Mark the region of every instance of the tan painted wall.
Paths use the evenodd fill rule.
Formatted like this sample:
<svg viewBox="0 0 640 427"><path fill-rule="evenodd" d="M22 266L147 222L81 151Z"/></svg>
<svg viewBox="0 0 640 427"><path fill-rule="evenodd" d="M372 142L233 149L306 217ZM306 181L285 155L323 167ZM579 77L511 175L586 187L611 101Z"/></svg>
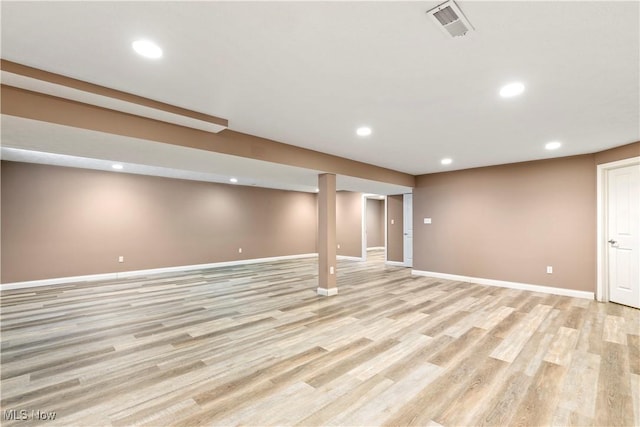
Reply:
<svg viewBox="0 0 640 427"><path fill-rule="evenodd" d="M403 253L403 195L394 195L390 196L387 196L387 261L404 262Z"/></svg>
<svg viewBox="0 0 640 427"><path fill-rule="evenodd" d="M596 164L602 164L616 161L628 158L636 157L640 156L640 142L634 142L636 143L629 144L604 151L595 154L595 160Z"/></svg>
<svg viewBox="0 0 640 427"><path fill-rule="evenodd" d="M580 156L418 176L414 197L414 268L420 270L588 291L595 291L596 261L595 241L596 227L596 178L593 154ZM423 217L432 217L432 225L423 225ZM554 274L546 274L546 266L553 266Z"/></svg>
<svg viewBox="0 0 640 427"><path fill-rule="evenodd" d="M254 188L8 162L2 162L2 283L28 280L316 252L317 208L315 195ZM415 231L414 264L416 269L593 291L595 286L595 165L640 155L640 142L590 155L421 176L414 198ZM361 256L361 194L340 191L337 195L337 241L341 244L338 255ZM388 197L388 260L402 261L402 199L400 195ZM438 227L424 228L421 219L428 212ZM541 274L540 265L554 265L554 275ZM117 263L117 255L125 255L125 263ZM243 254L238 254L237 247L243 247Z"/></svg>
<svg viewBox="0 0 640 427"><path fill-rule="evenodd" d="M335 291L337 281L335 272L336 268L336 178L335 174L321 174L318 178L318 192L317 196L318 212L318 235L317 239L318 255L318 287L319 291L328 296L330 292Z"/></svg>
<svg viewBox="0 0 640 427"><path fill-rule="evenodd" d="M336 193L336 244L341 245L337 250L337 255L356 257L362 257L362 194L354 192L340 191Z"/></svg>
<svg viewBox="0 0 640 427"><path fill-rule="evenodd" d="M367 211L366 214L367 248L380 247L384 247L384 200L367 199L366 204Z"/></svg>
<svg viewBox="0 0 640 427"><path fill-rule="evenodd" d="M2 162L1 174L2 198L2 283L81 275L309 253L316 253L317 207L315 194L301 193L108 172L9 162ZM119 255L125 256L125 263L116 262ZM244 253L237 253L240 246Z"/></svg>

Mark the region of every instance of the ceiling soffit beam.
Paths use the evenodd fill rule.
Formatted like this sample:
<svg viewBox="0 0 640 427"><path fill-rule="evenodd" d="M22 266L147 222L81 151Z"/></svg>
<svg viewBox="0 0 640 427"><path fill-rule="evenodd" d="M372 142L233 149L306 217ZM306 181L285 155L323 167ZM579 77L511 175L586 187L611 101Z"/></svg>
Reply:
<svg viewBox="0 0 640 427"><path fill-rule="evenodd" d="M263 138L229 130L213 133L135 115L5 85L1 85L1 113L19 117L107 133L215 152L342 175L409 187L415 187L415 177L408 174L336 156L290 145Z"/></svg>
<svg viewBox="0 0 640 427"><path fill-rule="evenodd" d="M49 72L10 61L2 59L0 59L0 69L4 73L51 84L88 94L92 94L98 97L103 97L108 98L126 103L133 104L146 109L151 109L204 122L218 126L220 131L228 126L228 120L214 116L179 107L169 104L110 88L91 83L54 73Z"/></svg>

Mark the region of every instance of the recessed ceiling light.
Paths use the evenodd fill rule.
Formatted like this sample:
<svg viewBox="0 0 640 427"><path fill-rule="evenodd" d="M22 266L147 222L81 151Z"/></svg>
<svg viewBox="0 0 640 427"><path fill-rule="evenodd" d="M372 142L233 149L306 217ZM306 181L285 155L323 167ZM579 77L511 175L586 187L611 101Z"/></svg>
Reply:
<svg viewBox="0 0 640 427"><path fill-rule="evenodd" d="M317 194L319 192L319 188L316 188L315 191Z"/></svg>
<svg viewBox="0 0 640 427"><path fill-rule="evenodd" d="M500 96L504 98L508 98L517 96L523 93L525 88L523 83L518 82L514 82L503 86L500 90Z"/></svg>
<svg viewBox="0 0 640 427"><path fill-rule="evenodd" d="M552 141L554 142L550 142L545 145L545 149L550 150L555 150L561 147L562 144L561 143L557 141Z"/></svg>
<svg viewBox="0 0 640 427"><path fill-rule="evenodd" d="M230 178L230 179L229 181L233 183L237 183L238 181L238 179L236 178Z"/></svg>
<svg viewBox="0 0 640 427"><path fill-rule="evenodd" d="M366 127L359 127L356 131L357 135L362 137L371 135L372 131L371 128L364 126Z"/></svg>
<svg viewBox="0 0 640 427"><path fill-rule="evenodd" d="M444 165L448 165L452 163L452 159L450 158L445 158L441 160L441 164Z"/></svg>
<svg viewBox="0 0 640 427"><path fill-rule="evenodd" d="M114 164L113 163L112 168L116 170L121 170L123 169L123 165L121 164Z"/></svg>
<svg viewBox="0 0 640 427"><path fill-rule="evenodd" d="M162 50L159 46L152 42L148 40L137 40L132 43L132 46L135 51L142 56L152 59L156 59L161 58L163 54Z"/></svg>

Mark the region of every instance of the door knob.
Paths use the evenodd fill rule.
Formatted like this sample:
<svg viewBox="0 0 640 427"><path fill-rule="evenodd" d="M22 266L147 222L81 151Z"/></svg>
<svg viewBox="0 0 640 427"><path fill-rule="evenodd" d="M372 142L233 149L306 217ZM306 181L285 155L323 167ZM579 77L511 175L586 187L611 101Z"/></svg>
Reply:
<svg viewBox="0 0 640 427"><path fill-rule="evenodd" d="M616 241L612 239L607 242L613 245L617 243L617 241Z"/></svg>

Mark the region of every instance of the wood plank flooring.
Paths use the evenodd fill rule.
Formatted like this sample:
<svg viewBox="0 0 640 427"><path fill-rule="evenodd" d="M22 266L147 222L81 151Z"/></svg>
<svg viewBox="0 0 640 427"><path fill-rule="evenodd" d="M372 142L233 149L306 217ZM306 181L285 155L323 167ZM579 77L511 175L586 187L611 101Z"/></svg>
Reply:
<svg viewBox="0 0 640 427"><path fill-rule="evenodd" d="M315 295L317 260L302 259L132 279L62 285L1 292L1 391L2 425L120 426L275 425L422 425L426 426L507 425L567 425L627 426L640 425L640 311L620 305L422 277L411 277L409 269L385 266L379 251L366 262L339 261L339 295L327 298Z"/></svg>

